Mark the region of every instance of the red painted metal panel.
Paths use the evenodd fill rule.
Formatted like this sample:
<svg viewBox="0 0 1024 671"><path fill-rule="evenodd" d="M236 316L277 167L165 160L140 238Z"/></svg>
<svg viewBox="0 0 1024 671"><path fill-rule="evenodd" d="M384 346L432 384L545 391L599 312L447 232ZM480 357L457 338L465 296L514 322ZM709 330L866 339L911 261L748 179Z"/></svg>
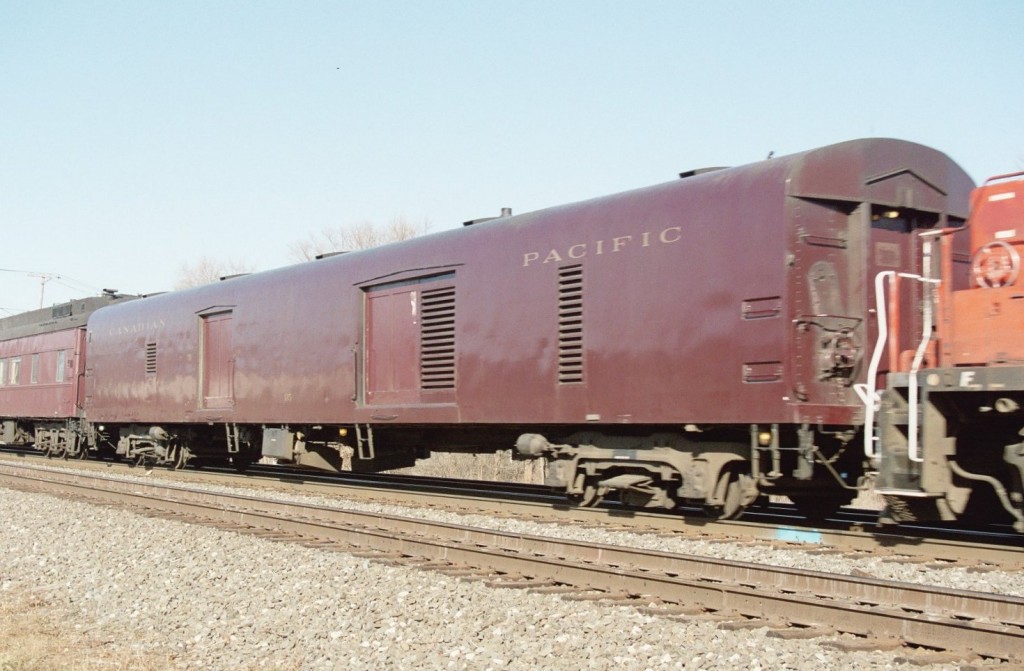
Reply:
<svg viewBox="0 0 1024 671"><path fill-rule="evenodd" d="M215 315L210 315L203 318L203 399L205 408L230 408L234 401L233 376L234 364L232 328L232 313L220 313Z"/></svg>
<svg viewBox="0 0 1024 671"><path fill-rule="evenodd" d="M378 404L409 403L417 401L419 396L419 330L418 293L415 286L405 286L400 288L375 290L366 293L366 399L368 403Z"/></svg>
<svg viewBox="0 0 1024 671"><path fill-rule="evenodd" d="M64 418L78 416L77 399L80 381L77 375L71 375L78 357L75 356L76 344L82 330L77 328L0 341L0 360L4 361L4 379L0 385L0 417ZM63 377L57 380L58 364L62 355L64 359ZM17 361L18 374L16 378L11 375ZM33 381L33 358L37 362Z"/></svg>
<svg viewBox="0 0 1024 671"><path fill-rule="evenodd" d="M856 206L874 199L957 213L965 210L971 180L943 154L912 143L867 139L698 176L630 192L503 219L368 250L104 308L92 315L89 357L96 370L91 410L98 421L212 422L222 411L204 407L196 353L202 351L198 315L215 305L233 306L233 422L350 423L386 415L391 424L451 421L480 424L579 425L854 421L861 404L847 385L826 379L803 400L794 393L796 382L814 376L814 364L801 351L811 352L812 341L798 342L794 315L810 316L821 302L809 293L809 273L818 260L832 263L815 277L833 277L843 300L831 302L857 318L861 360L870 357L874 328L871 249L886 241L869 220L842 219L847 247L829 246L840 225L830 208L801 205L810 200L831 200ZM397 297L366 301L373 285L421 277L432 272L455 272L458 291L455 388L442 390L450 404L417 402L401 405L404 392L416 387L417 351L409 300ZM559 383L570 371L564 362L572 344L559 336L560 319L576 319L560 290L562 268L582 265L582 358L583 382ZM157 375L145 375L145 342L158 342L160 360ZM903 253L898 261L878 257L912 273L914 260ZM376 395L392 393L394 405L381 414ZM386 345L393 357L383 368L378 348Z"/></svg>
<svg viewBox="0 0 1024 671"><path fill-rule="evenodd" d="M1024 302L1021 298L1024 287L1024 274L1020 273L1021 253L1024 249L1024 179L986 184L972 194L974 209L969 226L972 252L970 288L951 293L954 319L943 336L953 365L984 365L1018 363L1024 358L1020 335L1024 328ZM1024 172L993 178L1022 177Z"/></svg>

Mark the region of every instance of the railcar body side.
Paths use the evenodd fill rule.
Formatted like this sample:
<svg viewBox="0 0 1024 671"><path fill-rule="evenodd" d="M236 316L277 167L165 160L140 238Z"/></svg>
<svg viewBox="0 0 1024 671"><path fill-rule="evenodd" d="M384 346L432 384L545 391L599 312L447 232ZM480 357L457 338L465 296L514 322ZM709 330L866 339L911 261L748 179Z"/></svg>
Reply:
<svg viewBox="0 0 1024 671"><path fill-rule="evenodd" d="M85 425L83 421L86 320L92 312L124 297L104 296L77 300L6 318L0 320L0 442L7 444L34 444L39 449L55 455L71 454L82 457L85 453Z"/></svg>
<svg viewBox="0 0 1024 671"><path fill-rule="evenodd" d="M111 307L95 313L89 323L88 411L124 452L147 451L160 458L227 452L242 461L264 455L335 468L350 455L356 468L388 468L408 463L432 446L494 450L518 441L522 454L550 459L549 481L588 503L612 492L641 505L672 505L688 499L732 515L761 492L848 496L863 468L858 449L846 450L865 419L852 385L862 381L875 331L871 277L880 268L912 273L920 260L914 232L965 217L970 178L943 154L919 145L893 140L860 140L598 199L497 220L396 244ZM920 326L910 317L901 326L908 335Z"/></svg>

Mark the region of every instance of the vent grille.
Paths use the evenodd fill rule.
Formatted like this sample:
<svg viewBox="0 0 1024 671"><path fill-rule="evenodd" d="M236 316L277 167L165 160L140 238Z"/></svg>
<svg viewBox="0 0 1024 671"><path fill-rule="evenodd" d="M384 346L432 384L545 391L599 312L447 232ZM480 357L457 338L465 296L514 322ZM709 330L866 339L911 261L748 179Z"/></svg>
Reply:
<svg viewBox="0 0 1024 671"><path fill-rule="evenodd" d="M453 389L455 385L455 287L445 287L423 291L421 295L421 329L420 333L421 359L420 384L422 389Z"/></svg>
<svg viewBox="0 0 1024 671"><path fill-rule="evenodd" d="M583 276L581 264L559 269L558 322L558 382L564 384L583 383Z"/></svg>
<svg viewBox="0 0 1024 671"><path fill-rule="evenodd" d="M148 375L155 375L157 371L157 344L154 342L145 344L145 373Z"/></svg>
<svg viewBox="0 0 1024 671"><path fill-rule="evenodd" d="M72 303L65 303L67 304L58 305L51 307L51 317L55 319L72 316Z"/></svg>

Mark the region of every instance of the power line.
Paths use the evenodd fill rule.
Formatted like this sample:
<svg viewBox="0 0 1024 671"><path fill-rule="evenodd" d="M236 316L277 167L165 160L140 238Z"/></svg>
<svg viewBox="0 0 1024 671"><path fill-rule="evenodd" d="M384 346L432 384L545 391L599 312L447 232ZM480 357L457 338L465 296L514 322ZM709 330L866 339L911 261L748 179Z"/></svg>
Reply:
<svg viewBox="0 0 1024 671"><path fill-rule="evenodd" d="M67 276L56 273L3 268L0 268L0 272L20 274L40 279L39 309L44 306L45 286L49 281L54 281L58 284L77 291L84 290L99 294L100 289L96 288ZM79 285L76 287L66 282L70 282Z"/></svg>

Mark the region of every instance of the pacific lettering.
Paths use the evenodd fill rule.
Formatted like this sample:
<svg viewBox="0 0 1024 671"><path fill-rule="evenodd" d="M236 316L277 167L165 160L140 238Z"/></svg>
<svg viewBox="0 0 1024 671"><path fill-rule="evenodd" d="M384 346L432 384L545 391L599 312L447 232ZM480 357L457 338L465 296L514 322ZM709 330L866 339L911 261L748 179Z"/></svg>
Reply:
<svg viewBox="0 0 1024 671"><path fill-rule="evenodd" d="M676 227L665 228L660 234L659 238L661 242L667 244L676 242L680 240L682 236L682 231L680 226L674 226ZM671 236L668 234L672 233Z"/></svg>
<svg viewBox="0 0 1024 671"><path fill-rule="evenodd" d="M633 248L647 248L661 244L672 244L681 241L683 236L682 226L673 226L657 231L647 231L636 236L632 234L614 237L607 240L603 239L576 243L564 248L551 248L545 251L533 251L522 253L522 267L562 263L565 259L580 260L592 255L596 256L603 255L607 249L610 253L618 253Z"/></svg>

